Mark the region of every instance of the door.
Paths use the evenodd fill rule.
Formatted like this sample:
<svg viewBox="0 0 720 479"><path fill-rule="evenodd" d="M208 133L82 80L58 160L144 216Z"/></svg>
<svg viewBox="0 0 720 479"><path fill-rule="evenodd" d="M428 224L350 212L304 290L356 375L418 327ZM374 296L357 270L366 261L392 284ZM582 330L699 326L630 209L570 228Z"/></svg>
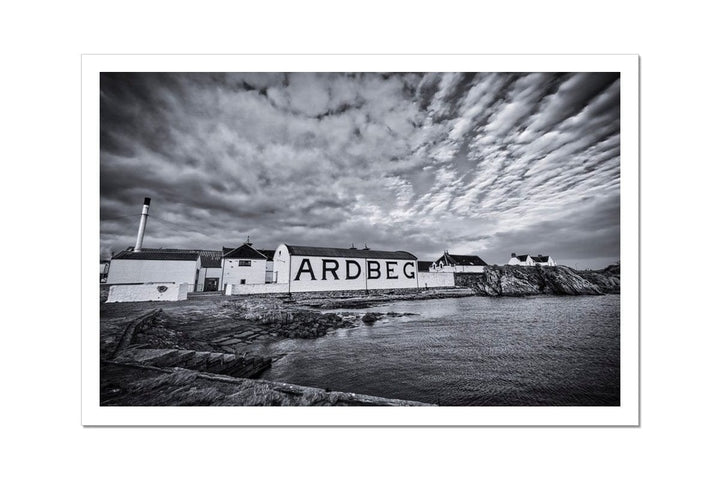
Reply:
<svg viewBox="0 0 720 479"><path fill-rule="evenodd" d="M219 278L206 278L204 284L204 291L217 291L218 289Z"/></svg>

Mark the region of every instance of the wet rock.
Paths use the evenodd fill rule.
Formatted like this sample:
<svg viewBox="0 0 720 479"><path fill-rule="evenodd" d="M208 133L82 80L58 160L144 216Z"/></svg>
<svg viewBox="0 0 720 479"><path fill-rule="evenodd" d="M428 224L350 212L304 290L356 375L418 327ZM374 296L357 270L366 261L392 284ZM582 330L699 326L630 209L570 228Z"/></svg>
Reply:
<svg viewBox="0 0 720 479"><path fill-rule="evenodd" d="M599 295L610 292L619 292L620 283L619 270L616 277L613 272L606 274L598 272L578 272L566 266L547 267L543 266L528 267L504 265L506 266L487 266L484 273L468 274L456 274L458 279L462 286L469 286L480 296L522 296L546 294L551 295Z"/></svg>
<svg viewBox="0 0 720 479"><path fill-rule="evenodd" d="M364 323L369 324L371 324L381 319L382 315L378 313L370 312L365 314L364 314L361 319Z"/></svg>

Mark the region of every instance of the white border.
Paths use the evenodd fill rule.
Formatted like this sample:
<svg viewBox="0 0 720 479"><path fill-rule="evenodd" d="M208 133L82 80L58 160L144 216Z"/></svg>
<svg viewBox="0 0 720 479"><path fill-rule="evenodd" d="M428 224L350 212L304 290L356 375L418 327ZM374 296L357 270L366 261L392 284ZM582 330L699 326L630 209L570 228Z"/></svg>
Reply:
<svg viewBox="0 0 720 479"><path fill-rule="evenodd" d="M82 55L82 421L83 425L392 425L400 426L435 425L469 426L473 425L502 426L639 425L639 105L639 59L637 55ZM253 407L99 407L99 291L96 262L99 255L99 71L161 71L168 72L251 71L439 71L538 72L621 71L621 251L622 273L621 318L621 407L497 407L373 408Z"/></svg>

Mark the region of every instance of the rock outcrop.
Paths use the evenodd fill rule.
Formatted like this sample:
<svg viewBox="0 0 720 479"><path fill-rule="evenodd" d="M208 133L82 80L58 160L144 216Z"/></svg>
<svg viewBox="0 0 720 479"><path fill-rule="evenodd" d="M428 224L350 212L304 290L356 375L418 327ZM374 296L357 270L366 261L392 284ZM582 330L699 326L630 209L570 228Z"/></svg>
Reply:
<svg viewBox="0 0 720 479"><path fill-rule="evenodd" d="M619 266L616 270L610 267L600 271L586 271L580 272L566 266L547 267L543 266L529 267L504 265L506 266L487 266L484 273L462 273L456 274L456 285L470 287L480 296L507 296L550 295L599 295L607 293L620 293Z"/></svg>

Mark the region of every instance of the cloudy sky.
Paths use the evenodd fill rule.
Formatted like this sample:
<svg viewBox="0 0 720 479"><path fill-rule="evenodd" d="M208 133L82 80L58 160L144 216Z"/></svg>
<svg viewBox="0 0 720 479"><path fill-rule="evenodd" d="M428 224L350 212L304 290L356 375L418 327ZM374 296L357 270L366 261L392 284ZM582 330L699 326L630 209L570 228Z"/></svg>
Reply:
<svg viewBox="0 0 720 479"><path fill-rule="evenodd" d="M100 177L101 257L134 245L144 196L152 197L144 247L219 249L240 244L249 236L257 248L273 249L280 243L345 247L367 244L371 249L408 250L422 259L434 260L445 250L460 254L477 254L489 263L505 264L511 253L551 254L559 263L575 267L603 267L619 259L620 157L620 82L618 73L573 73L263 74L176 74L101 74Z"/></svg>

